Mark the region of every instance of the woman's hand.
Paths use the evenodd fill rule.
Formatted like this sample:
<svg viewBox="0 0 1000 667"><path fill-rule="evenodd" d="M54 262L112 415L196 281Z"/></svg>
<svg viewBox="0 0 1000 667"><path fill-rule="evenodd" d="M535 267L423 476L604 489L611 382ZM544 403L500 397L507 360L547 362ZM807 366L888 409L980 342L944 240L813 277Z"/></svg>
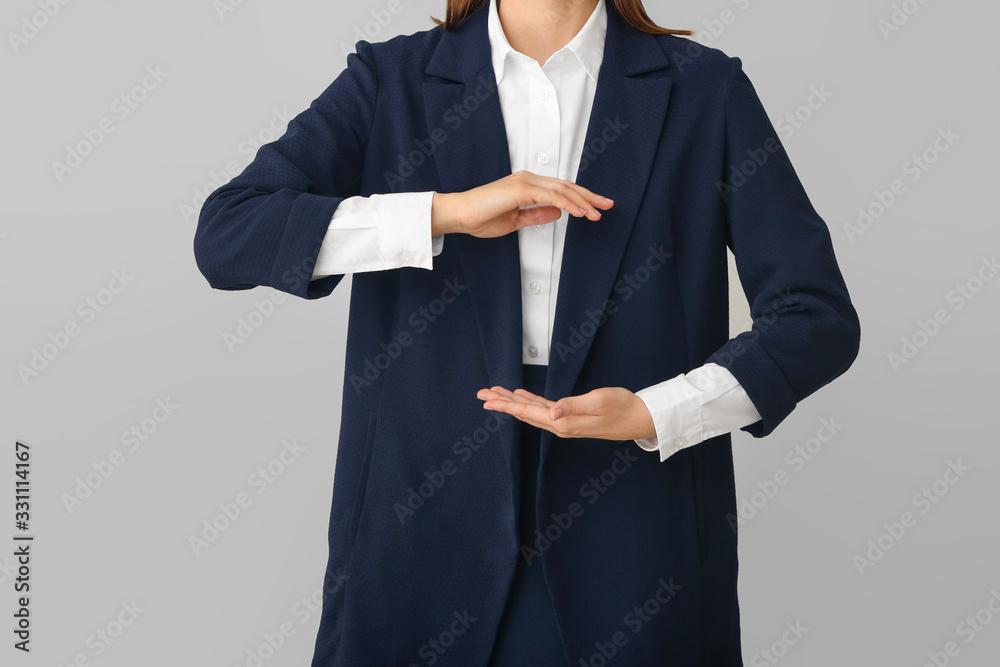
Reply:
<svg viewBox="0 0 1000 667"><path fill-rule="evenodd" d="M481 389L476 396L484 401L483 408L504 412L534 426L548 430L562 438L596 438L620 441L656 437L656 432L652 417L644 402L636 394L622 387L599 388L578 396L563 398L557 401L552 401L519 388L512 392L500 386L495 386L489 389Z"/></svg>
<svg viewBox="0 0 1000 667"><path fill-rule="evenodd" d="M432 212L432 235L460 232L483 238L502 236L527 226L545 224L557 220L564 209L571 215L597 220L601 218L600 209L610 209L613 202L569 181L538 175L528 171L519 171L494 182L461 193L434 193Z"/></svg>

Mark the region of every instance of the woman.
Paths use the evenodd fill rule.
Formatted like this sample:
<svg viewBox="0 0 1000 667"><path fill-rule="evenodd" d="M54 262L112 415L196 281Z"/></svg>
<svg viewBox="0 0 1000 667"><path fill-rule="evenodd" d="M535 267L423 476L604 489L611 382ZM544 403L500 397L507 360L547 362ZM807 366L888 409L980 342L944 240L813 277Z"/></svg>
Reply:
<svg viewBox="0 0 1000 667"><path fill-rule="evenodd" d="M730 433L738 427L758 438L769 434L800 401L847 370L858 353L860 329L823 220L813 209L739 60L653 25L638 0L449 0L446 20L432 29L374 44L360 41L345 70L244 172L209 196L194 239L197 264L213 288L235 290L265 285L311 300L329 295L345 274L353 274L340 438L335 475L323 611L312 665L706 665L741 665L737 591L736 508ZM752 329L728 340L727 246L733 250L754 321Z"/></svg>

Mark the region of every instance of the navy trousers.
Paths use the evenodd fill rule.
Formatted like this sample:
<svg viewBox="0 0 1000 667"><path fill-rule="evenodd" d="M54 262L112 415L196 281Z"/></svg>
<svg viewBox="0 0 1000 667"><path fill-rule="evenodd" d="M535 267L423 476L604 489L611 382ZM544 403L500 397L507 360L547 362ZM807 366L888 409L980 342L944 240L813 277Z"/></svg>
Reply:
<svg viewBox="0 0 1000 667"><path fill-rule="evenodd" d="M541 559L533 558L530 564L520 555L488 667L566 667L568 663L560 637L549 590L543 576ZM535 507L539 461L541 429L518 420L518 427L522 429L519 457L520 462L521 496L518 520L519 544L534 545L536 525ZM544 397L546 365L524 364L524 389Z"/></svg>

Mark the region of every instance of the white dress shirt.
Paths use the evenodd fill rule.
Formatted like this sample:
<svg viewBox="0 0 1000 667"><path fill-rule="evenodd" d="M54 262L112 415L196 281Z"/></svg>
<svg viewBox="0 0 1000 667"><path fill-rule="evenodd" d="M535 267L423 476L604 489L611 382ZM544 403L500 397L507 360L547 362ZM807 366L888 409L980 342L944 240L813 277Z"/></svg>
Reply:
<svg viewBox="0 0 1000 667"><path fill-rule="evenodd" d="M603 57L607 20L606 0L599 0L593 14L574 38L542 65L511 47L502 28L495 0L490 0L488 28L499 98L507 134L512 172L526 170L542 175L575 182ZM431 236L432 192L379 194L346 198L337 208L323 242L313 277L410 267L432 269L433 258L443 250L444 235ZM698 368L637 392L653 418L656 436L634 441L646 451L658 451L661 462L679 450L760 420L760 416L744 390L728 370L711 362ZM569 215L565 210L558 221L517 229L521 268L523 340L522 359L524 364L547 364L564 242Z"/></svg>

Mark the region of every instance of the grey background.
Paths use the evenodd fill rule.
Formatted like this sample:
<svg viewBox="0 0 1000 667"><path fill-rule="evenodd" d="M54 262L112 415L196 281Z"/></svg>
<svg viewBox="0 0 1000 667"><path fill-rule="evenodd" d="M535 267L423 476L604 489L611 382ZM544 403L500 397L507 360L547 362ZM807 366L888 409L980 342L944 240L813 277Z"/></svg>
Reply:
<svg viewBox="0 0 1000 667"><path fill-rule="evenodd" d="M308 665L320 615L300 605L321 587L339 422L349 280L322 301L284 300L246 342L230 351L222 337L276 291L267 288L231 293L211 290L195 266L191 246L197 212L184 214L197 188L212 190L210 173L247 159L239 144L268 126L274 108L299 113L346 67L345 51L388 0L349 3L247 0L220 16L213 2L70 2L16 52L7 36L40 9L34 0L10 0L2 10L3 147L0 235L0 283L3 291L0 402L2 540L12 545L13 442L27 440L33 451L33 651L29 657L11 649L12 547L0 548L0 608L4 616L2 664L64 665L83 653L97 665L244 665L268 634L287 622L295 630L266 665ZM920 9L885 40L877 21L890 19L893 2L760 0L646 2L659 25L698 29L698 40L740 57L774 122L806 103L814 85L833 95L784 142L815 206L827 221L864 330L860 357L846 375L802 402L773 434L762 440L734 434L738 496L747 500L780 470L789 477L740 529L740 585L744 654L748 665L772 664L760 653L773 647L786 665L922 664L953 640L959 653L948 664L990 665L1000 653L1000 618L970 637L958 625L984 608L1000 582L996 352L1000 280L987 281L961 309L947 295L998 251L996 202L997 5L966 1L903 3ZM428 15L444 17L444 0L400 0L401 13L364 37L374 42L432 27ZM196 556L188 540L242 491L253 501L216 541ZM61 182L51 165L106 116L116 129ZM886 358L941 308L949 318L911 361L894 371ZM879 561L861 573L853 560L908 510L917 520ZM898 178L907 191L853 243L844 228ZM71 321L81 329L37 377L23 381L17 369ZM63 498L117 449L125 460L82 504L69 511ZM247 479L293 439L305 450L259 495ZM169 74L125 119L113 113L112 101L141 82L147 65ZM87 639L133 600L143 611L101 655ZM940 127L961 137L914 183L903 164L932 145ZM134 452L122 445L120 434L152 416L158 398L179 406ZM123 269L135 278L90 322L76 308ZM843 426L805 466L794 466L785 455L817 435L825 417ZM970 469L934 504L915 505L913 498L958 461ZM733 273L733 334L749 326L747 304ZM793 646L781 646L787 622L809 628Z"/></svg>

